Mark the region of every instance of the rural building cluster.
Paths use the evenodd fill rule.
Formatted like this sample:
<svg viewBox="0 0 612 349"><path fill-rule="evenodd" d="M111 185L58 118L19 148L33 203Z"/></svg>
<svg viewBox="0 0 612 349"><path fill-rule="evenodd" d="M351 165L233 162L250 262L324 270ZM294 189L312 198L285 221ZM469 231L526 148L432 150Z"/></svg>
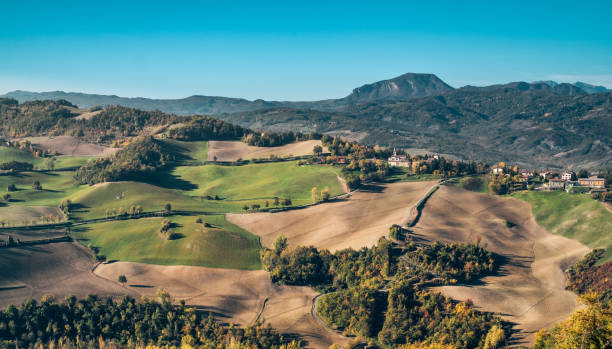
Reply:
<svg viewBox="0 0 612 349"><path fill-rule="evenodd" d="M499 177L504 177L512 180L513 186L515 190L528 189L544 191L563 190L568 192L583 193L594 193L607 192L606 185L606 179L598 176L597 174L591 175L583 171L576 173L570 170L559 172L545 170L538 173L534 170L526 169L520 169L516 166L512 167L507 166L502 162L490 168L492 175Z"/></svg>

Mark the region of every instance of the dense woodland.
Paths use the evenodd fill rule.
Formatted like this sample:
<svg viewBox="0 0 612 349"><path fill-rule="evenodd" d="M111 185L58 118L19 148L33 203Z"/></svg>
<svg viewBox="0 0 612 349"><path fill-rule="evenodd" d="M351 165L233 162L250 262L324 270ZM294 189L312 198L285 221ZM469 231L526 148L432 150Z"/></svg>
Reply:
<svg viewBox="0 0 612 349"><path fill-rule="evenodd" d="M596 293L600 294L603 300L612 300L612 262L607 262L601 265L595 265L606 252L602 249L594 249L581 260L567 270L568 281L567 282L567 288L575 292L580 295L584 295L588 293Z"/></svg>
<svg viewBox="0 0 612 349"><path fill-rule="evenodd" d="M151 137L145 137L126 146L110 157L96 159L79 168L74 176L81 184L93 184L102 182L124 180L138 180L147 175L155 172L175 159L172 152L163 150L163 143Z"/></svg>
<svg viewBox="0 0 612 349"><path fill-rule="evenodd" d="M388 347L409 343L419 342L447 344L459 348L474 348L483 346L488 337L497 336L495 340L496 346L504 341L509 326L492 315L474 310L470 302L457 303L437 293L428 291L426 286L452 284L459 282L471 282L496 270L497 264L496 257L479 244L448 244L437 242L430 245L418 245L412 242L398 243L382 238L375 247L357 250L347 249L332 253L312 247L299 246L291 250L286 249L286 242L282 236L275 244L275 249L267 249L262 252L262 260L265 268L270 271L273 281L291 285L308 285L327 293L319 299L317 314L331 326L338 328L346 333L368 338L372 343Z"/></svg>
<svg viewBox="0 0 612 349"><path fill-rule="evenodd" d="M18 104L16 100L0 98L0 133L7 138L48 135L46 136L71 135L83 138L93 142L109 144L115 140L119 140L140 135L147 132L147 128L177 123L188 118L155 111L145 111L132 108L117 106L110 106L87 119L77 119L77 107L64 100L52 101L35 101Z"/></svg>
<svg viewBox="0 0 612 349"><path fill-rule="evenodd" d="M53 343L76 343L78 347L88 346L97 347L99 343L109 342L125 347L143 347L147 345L166 346L178 346L185 345L202 348L216 348L232 343L238 348L299 348L299 343L284 338L272 329L258 324L244 328L223 326L207 315L185 306L184 302L174 306L169 295L162 291L157 293L162 298L160 302L144 298L139 301L127 296L117 300L90 295L83 299L78 299L73 296L66 297L65 302L58 302L51 296L43 297L40 303L30 299L19 307L11 306L0 312L0 347L14 347L21 348Z"/></svg>
<svg viewBox="0 0 612 349"><path fill-rule="evenodd" d="M242 137L250 131L241 127L225 122L221 120L208 117L194 116L188 121L181 125L168 129L168 137L175 139L188 141L205 140L219 140L236 139Z"/></svg>
<svg viewBox="0 0 612 349"><path fill-rule="evenodd" d="M280 146L291 143L301 141L320 139L321 135L313 133L304 134L302 133L289 131L287 132L279 132L275 133L273 132L249 133L243 137L242 141L252 146L265 147L271 147Z"/></svg>

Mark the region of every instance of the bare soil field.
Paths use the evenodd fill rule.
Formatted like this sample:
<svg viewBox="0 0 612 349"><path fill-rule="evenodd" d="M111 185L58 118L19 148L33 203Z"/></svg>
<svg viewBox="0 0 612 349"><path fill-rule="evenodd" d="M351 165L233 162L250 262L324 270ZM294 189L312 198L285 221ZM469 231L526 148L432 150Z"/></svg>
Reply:
<svg viewBox="0 0 612 349"><path fill-rule="evenodd" d="M39 300L44 294L53 294L60 300L69 295L83 297L91 293L116 296L126 294L137 295L137 293L93 274L91 270L93 266L93 259L89 251L76 243L62 242L18 248L0 248L0 303L0 307L4 308L9 304L19 305L29 298Z"/></svg>
<svg viewBox="0 0 612 349"><path fill-rule="evenodd" d="M216 160L221 161L235 161L239 159L268 158L271 154L280 157L309 155L313 154L313 149L315 145L321 145L321 141L317 140L309 140L289 144L277 147L260 147L250 146L245 143L238 141L208 141L208 160L213 161L216 155ZM325 147L323 151L328 151Z"/></svg>
<svg viewBox="0 0 612 349"><path fill-rule="evenodd" d="M154 297L158 289L165 289L177 300L185 300L188 305L212 312L219 320L244 325L249 325L259 318L264 320L282 333L299 334L307 342L309 347L320 348L327 348L333 343L347 343L348 339L339 335L320 324L311 315L312 300L318 294L310 288L274 285L265 271L252 271L184 266L163 266L126 262L117 262L97 266L95 274L110 280L116 280L120 274L126 275L128 289L148 297Z"/></svg>
<svg viewBox="0 0 612 349"><path fill-rule="evenodd" d="M61 217L63 220L65 216L58 207L48 206L5 206L0 208L0 220L10 224L22 225L23 224L29 224L33 219L38 223L41 219L42 216L48 217L49 216Z"/></svg>
<svg viewBox="0 0 612 349"><path fill-rule="evenodd" d="M580 243L557 235L550 234L536 223L529 204L512 198L504 198L443 186L428 200L414 231L419 237L429 240L482 242L488 249L505 257L507 261L500 270L500 276L484 277L482 285L448 286L437 288L444 294L455 299L462 300L471 299L478 309L499 313L509 321L516 323L516 328L520 331L514 337L522 344L532 344L534 332L542 328L547 328L566 318L579 307L574 294L564 289L566 278L562 270L586 254L590 250Z"/></svg>
<svg viewBox="0 0 612 349"><path fill-rule="evenodd" d="M46 149L58 152L59 154L71 156L104 156L112 154L118 150L118 148L112 148L90 143L84 142L73 136L57 136L55 137L33 137L25 138L33 144L38 145Z"/></svg>
<svg viewBox="0 0 612 349"><path fill-rule="evenodd" d="M261 244L267 247L271 247L275 239L282 234L288 239L289 246L312 245L318 248L324 248L334 251L351 247L355 249L375 245L380 237L387 235L389 227L393 224L403 224L410 215L410 209L436 184L435 180L426 182L402 182L376 186L370 186L369 190L360 190L353 193L349 199L312 206L308 208L275 213L227 214L226 219L248 231L261 237Z"/></svg>

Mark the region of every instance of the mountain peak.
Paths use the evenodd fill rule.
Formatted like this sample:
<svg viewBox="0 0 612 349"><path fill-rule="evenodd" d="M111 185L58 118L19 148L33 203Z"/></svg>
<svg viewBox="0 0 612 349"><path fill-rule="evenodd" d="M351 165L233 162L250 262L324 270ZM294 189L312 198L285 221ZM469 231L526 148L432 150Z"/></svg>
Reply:
<svg viewBox="0 0 612 349"><path fill-rule="evenodd" d="M381 99L409 99L441 94L445 92L453 90L453 88L433 74L407 73L391 79L379 81L371 84L366 84L360 87L354 89L350 95L346 97L351 103L358 103Z"/></svg>

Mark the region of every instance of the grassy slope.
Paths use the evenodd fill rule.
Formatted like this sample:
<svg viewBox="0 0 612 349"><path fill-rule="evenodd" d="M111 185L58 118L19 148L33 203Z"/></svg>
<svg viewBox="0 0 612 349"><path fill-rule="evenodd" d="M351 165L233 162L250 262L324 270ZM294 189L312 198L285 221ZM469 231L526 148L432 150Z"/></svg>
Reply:
<svg viewBox="0 0 612 349"><path fill-rule="evenodd" d="M532 210L538 223L552 233L561 235L581 242L591 248L607 248L606 253L600 262L612 261L612 214L599 202L592 199L586 194L571 194L564 192L528 192L524 191L512 194L513 197L529 202L532 206Z"/></svg>
<svg viewBox="0 0 612 349"><path fill-rule="evenodd" d="M43 165L45 159L37 158L32 154L30 152L9 147L0 146L0 163L3 163L13 161L17 161L29 163L33 164L34 166L39 167Z"/></svg>
<svg viewBox="0 0 612 349"><path fill-rule="evenodd" d="M464 182L469 178L473 178L471 177L466 177L460 178L455 181L449 183L449 185L458 188L484 193L489 193L488 185L489 181L489 180L488 176L479 176L479 177L482 181L481 185L477 188L469 189L464 187Z"/></svg>
<svg viewBox="0 0 612 349"><path fill-rule="evenodd" d="M427 181L436 180L441 178L441 175L427 174L413 175L409 169L405 167L391 167L389 175L385 179L386 182L404 182Z"/></svg>
<svg viewBox="0 0 612 349"><path fill-rule="evenodd" d="M170 139L165 139L162 141L171 146L173 150L179 154L184 155L190 158L187 162L191 161L199 163L206 162L208 155L208 141L182 141Z"/></svg>
<svg viewBox="0 0 612 349"><path fill-rule="evenodd" d="M181 191L168 189L141 182L111 182L96 185L89 187L74 194L70 198L74 203L81 205L73 213L73 217L81 219L85 219L105 217L107 209L118 209L122 207L126 210L133 205L140 205L144 211L153 211L163 209L166 203L171 203L173 209L180 210L206 211L211 208L204 205L198 200L183 194ZM124 197L119 197L122 192Z"/></svg>
<svg viewBox="0 0 612 349"><path fill-rule="evenodd" d="M178 225L171 229L177 233L184 234L182 238L170 241L163 238L158 232L161 225L162 218L149 218L125 221L117 221L87 225L74 230L73 235L85 245L89 244L100 248L100 253L106 256L108 260L117 260L166 265L189 265L224 268L253 269L260 269L259 253L260 245L257 237L226 221L222 215L217 215L201 217L213 226L205 229L202 224L194 223L197 217L189 216L181 216L167 217L170 221Z"/></svg>
<svg viewBox="0 0 612 349"><path fill-rule="evenodd" d="M6 192L8 184L15 184L18 190L10 193L12 200L11 205L46 206L56 206L66 197L86 188L85 186L80 186L73 178L74 172L55 172L51 173L29 172L24 172L16 175L4 176L0 176L0 193ZM44 186L42 191L32 190L32 183L37 180Z"/></svg>
<svg viewBox="0 0 612 349"><path fill-rule="evenodd" d="M70 168L79 167L84 165L90 160L96 159L99 157L91 156L67 156L61 155L63 156L56 156L55 169Z"/></svg>
<svg viewBox="0 0 612 349"><path fill-rule="evenodd" d="M241 166L223 166L215 165L188 167L178 167L173 173L184 180L197 185L196 189L190 190L190 194L198 196L209 195L219 195L222 199L238 200L279 197L292 199L294 205L305 204L311 202L311 188L316 187L321 190L327 186L333 196L342 193L342 188L336 176L337 170L330 166L298 166L296 162L277 162L279 163L253 164Z"/></svg>

